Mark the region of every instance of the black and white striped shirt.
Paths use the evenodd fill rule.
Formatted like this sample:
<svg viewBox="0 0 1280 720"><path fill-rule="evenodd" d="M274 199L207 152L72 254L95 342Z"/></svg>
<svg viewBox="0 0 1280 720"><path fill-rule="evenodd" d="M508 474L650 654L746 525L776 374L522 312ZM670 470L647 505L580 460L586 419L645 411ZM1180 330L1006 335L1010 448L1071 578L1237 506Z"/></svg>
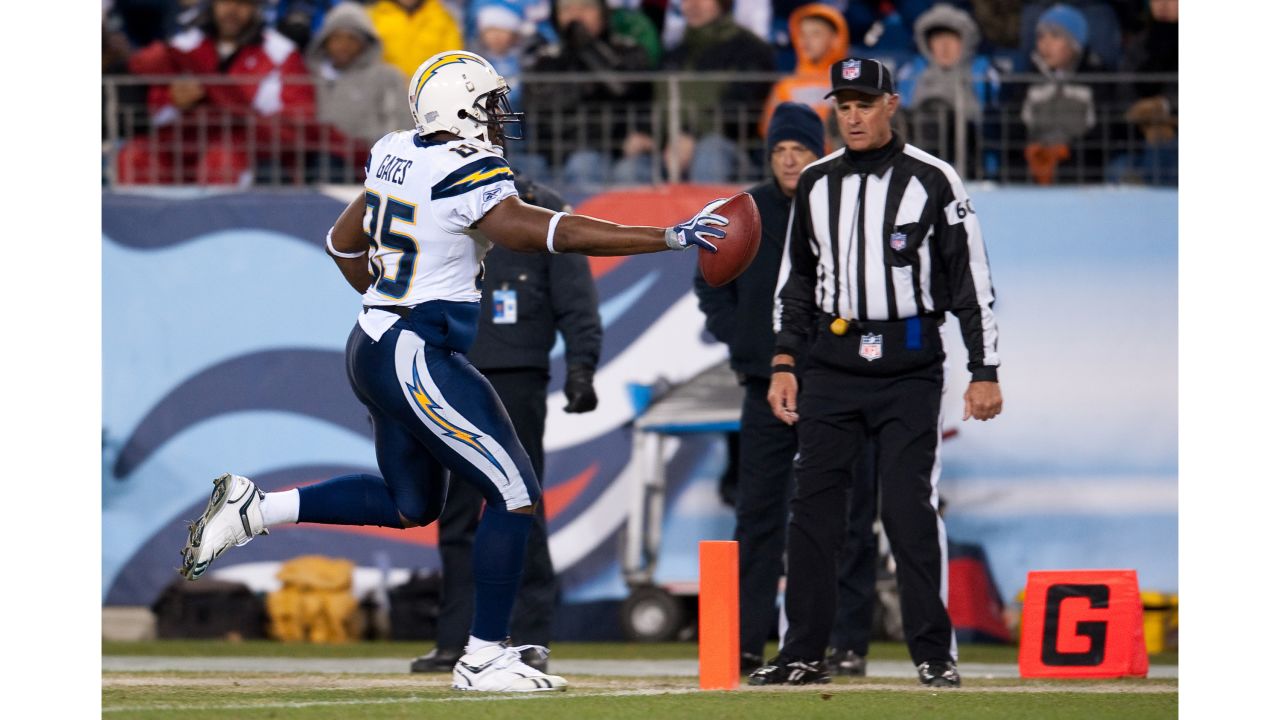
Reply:
<svg viewBox="0 0 1280 720"><path fill-rule="evenodd" d="M888 146L865 152L838 151L809 165L801 176L793 202L775 306L775 329L778 333L777 352L795 355L808 344L821 313L854 321L892 321L949 311L957 317L969 355L968 367L975 380L996 380L997 328L992 309L994 294L984 243L972 202L951 165L907 143L895 133Z"/></svg>

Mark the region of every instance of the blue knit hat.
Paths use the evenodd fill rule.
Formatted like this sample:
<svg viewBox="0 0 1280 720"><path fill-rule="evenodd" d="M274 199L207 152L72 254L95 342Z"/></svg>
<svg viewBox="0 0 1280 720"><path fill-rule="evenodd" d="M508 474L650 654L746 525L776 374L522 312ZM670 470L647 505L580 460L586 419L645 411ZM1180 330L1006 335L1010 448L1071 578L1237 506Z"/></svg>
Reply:
<svg viewBox="0 0 1280 720"><path fill-rule="evenodd" d="M1072 38L1078 48L1084 48L1088 41L1088 24L1083 12L1072 6L1060 3L1050 7L1039 16L1036 26L1037 31L1050 27L1063 32Z"/></svg>
<svg viewBox="0 0 1280 720"><path fill-rule="evenodd" d="M794 102L785 102L778 105L773 114L768 127L766 142L767 149L771 151L777 143L786 140L796 141L810 150L818 157L823 156L825 146L822 122L816 112L807 105Z"/></svg>

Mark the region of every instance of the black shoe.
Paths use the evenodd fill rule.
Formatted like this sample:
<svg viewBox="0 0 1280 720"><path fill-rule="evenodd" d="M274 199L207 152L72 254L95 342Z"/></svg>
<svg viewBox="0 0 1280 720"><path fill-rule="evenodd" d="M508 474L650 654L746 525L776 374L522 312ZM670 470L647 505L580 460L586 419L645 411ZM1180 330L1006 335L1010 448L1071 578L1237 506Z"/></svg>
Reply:
<svg viewBox="0 0 1280 720"><path fill-rule="evenodd" d="M920 682L925 685L935 687L959 687L962 682L955 662L948 660L936 660L923 662L918 667L918 671Z"/></svg>
<svg viewBox="0 0 1280 720"><path fill-rule="evenodd" d="M779 655L751 674L748 680L749 685L757 686L775 684L800 685L830 683L831 678L823 660L805 661L783 655Z"/></svg>
<svg viewBox="0 0 1280 720"><path fill-rule="evenodd" d="M425 655L415 658L411 663L410 669L412 673L432 673L451 672L459 659L463 654L463 649L444 649L437 647Z"/></svg>
<svg viewBox="0 0 1280 720"><path fill-rule="evenodd" d="M749 675L764 665L764 659L762 655L744 652L740 657L740 675Z"/></svg>
<svg viewBox="0 0 1280 720"><path fill-rule="evenodd" d="M867 662L865 657L851 650L833 650L827 655L826 662L828 667L832 668L836 675L845 676L866 677Z"/></svg>

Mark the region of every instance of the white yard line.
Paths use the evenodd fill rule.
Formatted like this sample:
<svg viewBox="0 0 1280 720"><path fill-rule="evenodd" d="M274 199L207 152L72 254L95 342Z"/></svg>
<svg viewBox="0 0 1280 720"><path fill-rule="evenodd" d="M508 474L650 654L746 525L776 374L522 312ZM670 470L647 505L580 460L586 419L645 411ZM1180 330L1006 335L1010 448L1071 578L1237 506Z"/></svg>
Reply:
<svg viewBox="0 0 1280 720"><path fill-rule="evenodd" d="M698 692L697 688L651 690L641 689L575 694L567 692L546 691L542 692L493 694L459 692L458 696L444 697L407 697L397 698L267 703L260 702L236 704L210 704L206 703L187 705L175 704L123 706L107 706L102 708L102 713L121 712L206 710L242 710L306 708L310 707L434 703L532 700L549 697L564 699L576 698L646 696L673 694L686 694Z"/></svg>

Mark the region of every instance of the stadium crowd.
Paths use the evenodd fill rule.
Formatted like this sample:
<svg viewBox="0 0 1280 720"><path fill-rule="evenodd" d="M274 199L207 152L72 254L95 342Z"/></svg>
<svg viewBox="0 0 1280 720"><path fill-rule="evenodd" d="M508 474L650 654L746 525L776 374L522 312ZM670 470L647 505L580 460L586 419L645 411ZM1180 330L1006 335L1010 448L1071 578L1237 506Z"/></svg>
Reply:
<svg viewBox="0 0 1280 720"><path fill-rule="evenodd" d="M828 117L829 64L851 54L876 57L894 72L904 110L896 119L907 140L954 163L968 177L1020 182L1128 182L1176 185L1177 144L1177 54L1177 0L684 0L103 0L104 175L121 184L271 184L361 180L368 146L386 132L411 126L405 99L405 80L423 59L440 51L464 47L489 59L511 84L513 104L527 113L524 139L508 151L514 164L530 175L581 191L658 179L716 182L755 180L771 110L783 101L802 102ZM674 72L674 82L653 74Z"/></svg>

